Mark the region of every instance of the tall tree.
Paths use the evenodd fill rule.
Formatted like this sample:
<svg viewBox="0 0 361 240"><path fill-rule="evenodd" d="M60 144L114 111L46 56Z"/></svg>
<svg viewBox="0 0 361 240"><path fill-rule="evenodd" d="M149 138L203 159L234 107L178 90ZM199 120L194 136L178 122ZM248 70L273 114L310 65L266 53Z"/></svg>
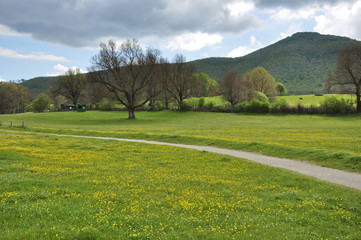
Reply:
<svg viewBox="0 0 361 240"><path fill-rule="evenodd" d="M134 113L136 109L146 104L150 99L159 94L161 90L148 94L146 92L150 86L160 84L157 77L158 72L160 68L156 67L160 60L159 51L151 48L148 48L144 53L136 39L132 40L127 40L118 47L116 43L111 40L107 44L103 43L100 44L101 49L99 54L93 56L90 77L94 81L104 84L117 100L127 108L129 115L128 119L135 119L135 115Z"/></svg>
<svg viewBox="0 0 361 240"><path fill-rule="evenodd" d="M253 83L253 87L255 91L261 92L265 94L268 97L272 97L277 95L277 84L275 80L272 76L272 75L267 72L263 67L256 67L256 68L249 72L245 74L244 78L245 78L249 80Z"/></svg>
<svg viewBox="0 0 361 240"><path fill-rule="evenodd" d="M335 76L331 78L333 85L340 86L348 87L352 86L356 95L357 112L361 112L361 46L360 45L356 46L349 46L344 48L340 51L337 64L334 72Z"/></svg>
<svg viewBox="0 0 361 240"><path fill-rule="evenodd" d="M34 99L33 93L32 93L26 88L19 84L11 83L1 83L0 86L0 111L2 114L7 113L20 113L25 112L25 109L28 104Z"/></svg>
<svg viewBox="0 0 361 240"><path fill-rule="evenodd" d="M240 102L245 99L244 93L242 90L241 78L239 76L236 71L228 71L219 82L219 89L220 93L225 100L229 102L232 106Z"/></svg>
<svg viewBox="0 0 361 240"><path fill-rule="evenodd" d="M185 57L178 53L175 57L175 62L172 64L170 77L168 87L168 91L170 94L178 104L180 106L184 100L192 96L193 92L192 92L196 86L196 82L194 76L195 68L192 63L187 63Z"/></svg>
<svg viewBox="0 0 361 240"><path fill-rule="evenodd" d="M79 68L78 67L75 71L69 68L67 72L64 75L60 76L57 82L60 92L60 94L67 98L71 100L74 105L76 105L81 95L84 91L87 83L87 79L85 75L81 73Z"/></svg>

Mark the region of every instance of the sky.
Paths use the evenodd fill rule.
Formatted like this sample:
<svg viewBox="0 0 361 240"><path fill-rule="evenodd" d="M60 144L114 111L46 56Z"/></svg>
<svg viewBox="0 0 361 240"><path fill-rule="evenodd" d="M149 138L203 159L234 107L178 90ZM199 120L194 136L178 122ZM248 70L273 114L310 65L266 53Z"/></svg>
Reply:
<svg viewBox="0 0 361 240"><path fill-rule="evenodd" d="M345 36L354 39L361 40L361 0L194 0L25 0L0 0L0 81L28 80L34 77L63 75L69 68L80 68L83 73L91 66L91 57L99 53L99 44L111 40L121 43L129 39L137 38L143 48L152 47L160 50L162 56L172 62L176 54L183 54L188 61L210 57L240 57L276 42L297 32L318 32L322 34Z"/></svg>

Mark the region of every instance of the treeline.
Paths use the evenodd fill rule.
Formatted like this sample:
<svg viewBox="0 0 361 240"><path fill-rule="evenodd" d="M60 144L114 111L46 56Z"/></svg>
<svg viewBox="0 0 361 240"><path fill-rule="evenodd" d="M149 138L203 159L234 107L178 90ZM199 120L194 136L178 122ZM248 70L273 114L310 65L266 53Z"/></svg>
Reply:
<svg viewBox="0 0 361 240"><path fill-rule="evenodd" d="M186 110L213 112L240 113L262 113L285 114L344 114L355 113L357 109L354 102L348 99L338 98L334 96L327 96L319 105L315 105L305 106L301 104L296 106L292 106L284 99L280 99L273 102L268 102L267 98L261 97L259 101L255 98L253 98L249 101L247 101L234 105L226 105L220 106L210 102L206 104L204 98L199 98L198 103L191 105L187 105Z"/></svg>
<svg viewBox="0 0 361 240"><path fill-rule="evenodd" d="M26 88L18 84L14 83L0 82L0 113L3 114L24 113L26 111L26 107L31 103L35 96L33 93Z"/></svg>
<svg viewBox="0 0 361 240"><path fill-rule="evenodd" d="M335 101L331 100L320 107L308 107L298 106L297 108L289 107L286 102L275 102L275 96L288 93L285 86L275 80L271 74L261 67L257 67L240 77L235 71L227 71L218 83L207 75L203 73L196 73L194 64L186 61L184 55L178 54L171 63L162 57L157 49L150 48L143 50L135 38L118 45L112 41L100 45L100 51L91 60L92 64L87 74L82 74L79 69L69 69L66 74L54 79L53 83L46 93L40 94L34 101L34 96L24 87L11 83L4 83L0 85L0 113L17 113L27 111L41 112L49 110L58 112L60 104L86 104L88 109L103 110L110 110L114 104L118 104L117 109L127 110L129 114L129 119L135 119L135 110L156 110L167 109L211 111L282 113L349 113L355 110L352 103ZM338 80L343 79L348 81L334 81L334 77L329 81L332 86L354 85L356 92L357 111L361 112L360 96L361 76L359 71L361 51L361 47L346 48L341 52L336 70L332 76L336 76ZM187 105L185 100L192 97L204 97L221 95L229 104L223 107L208 106L201 102L196 107Z"/></svg>

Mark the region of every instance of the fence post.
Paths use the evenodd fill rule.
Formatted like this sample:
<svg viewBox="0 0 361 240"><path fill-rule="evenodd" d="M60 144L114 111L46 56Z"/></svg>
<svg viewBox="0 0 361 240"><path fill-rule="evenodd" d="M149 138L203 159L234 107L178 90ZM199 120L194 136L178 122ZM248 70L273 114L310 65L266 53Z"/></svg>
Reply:
<svg viewBox="0 0 361 240"><path fill-rule="evenodd" d="M11 120L10 127L12 127L12 122Z"/></svg>

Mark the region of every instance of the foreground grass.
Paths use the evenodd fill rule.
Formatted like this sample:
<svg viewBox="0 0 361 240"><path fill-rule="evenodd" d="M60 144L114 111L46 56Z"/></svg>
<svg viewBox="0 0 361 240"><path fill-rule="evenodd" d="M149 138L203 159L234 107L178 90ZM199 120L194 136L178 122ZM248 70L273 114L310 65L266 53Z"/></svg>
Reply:
<svg viewBox="0 0 361 240"><path fill-rule="evenodd" d="M179 148L101 140L0 133L0 224L1 239L287 239L359 239L361 235L361 196L359 191L320 182L283 170L272 168L230 157Z"/></svg>
<svg viewBox="0 0 361 240"><path fill-rule="evenodd" d="M45 132L85 135L105 136L153 140L180 143L206 145L211 145L226 148L257 152L269 155L310 161L319 165L351 171L361 172L361 115L335 116L275 115L249 115L213 113L185 112L187 113L163 111L164 112L137 112L135 121L127 120L127 112L91 112L81 113L73 112L36 114L32 113L12 115L1 115L0 120L3 124L0 129L10 129ZM24 120L26 128L9 127L11 121L14 126L21 126Z"/></svg>

